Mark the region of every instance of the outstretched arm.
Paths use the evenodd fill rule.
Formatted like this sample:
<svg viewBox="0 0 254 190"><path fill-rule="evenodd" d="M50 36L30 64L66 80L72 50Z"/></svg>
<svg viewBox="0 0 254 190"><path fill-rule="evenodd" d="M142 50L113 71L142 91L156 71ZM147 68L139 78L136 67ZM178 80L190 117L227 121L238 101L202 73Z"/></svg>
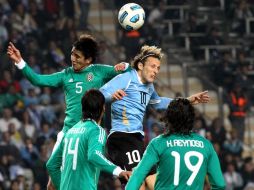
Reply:
<svg viewBox="0 0 254 190"><path fill-rule="evenodd" d="M23 75L34 85L37 86L41 86L58 87L62 85L63 79L65 74L63 70L63 72L59 72L47 75L41 75L34 72L26 63L23 59L20 52L14 45L12 42L10 42L7 49L7 54L8 56L11 60L18 68L18 69L22 70Z"/></svg>
<svg viewBox="0 0 254 190"><path fill-rule="evenodd" d="M114 66L116 72L117 71L126 71L128 69L129 71L130 65L129 67L129 63L125 62L120 62L122 63L119 63Z"/></svg>
<svg viewBox="0 0 254 190"><path fill-rule="evenodd" d="M22 59L22 57L20 51L16 48L12 42L9 42L9 44L7 50L7 54L8 56L14 64L17 63L19 63Z"/></svg>
<svg viewBox="0 0 254 190"><path fill-rule="evenodd" d="M210 100L210 98L208 94L208 91L202 91L204 92L197 93L192 95L187 98L191 103L193 105L195 105L201 103L208 103Z"/></svg>
<svg viewBox="0 0 254 190"><path fill-rule="evenodd" d="M156 109L165 109L167 108L169 103L170 103L172 99L164 97L160 97L157 93L158 92L154 91L149 102L150 105ZM187 98L191 103L193 105L195 105L201 103L206 103L210 101L210 98L208 94L208 91L204 91L192 95Z"/></svg>

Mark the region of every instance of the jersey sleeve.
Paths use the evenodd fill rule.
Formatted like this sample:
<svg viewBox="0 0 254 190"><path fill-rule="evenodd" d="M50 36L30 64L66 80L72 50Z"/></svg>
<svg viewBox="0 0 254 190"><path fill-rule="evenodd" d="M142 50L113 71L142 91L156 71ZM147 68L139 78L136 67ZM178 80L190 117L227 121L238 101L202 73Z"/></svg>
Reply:
<svg viewBox="0 0 254 190"><path fill-rule="evenodd" d="M24 68L22 70L23 75L34 85L37 86L44 86L53 87L57 87L61 86L61 85L63 81L64 73L65 75L64 70L62 72L58 72L51 74L47 75L43 75L35 73L28 65L27 63Z"/></svg>
<svg viewBox="0 0 254 190"><path fill-rule="evenodd" d="M121 74L117 76L111 80L110 81L100 88L100 90L103 94L107 102L111 101L112 99L112 94L116 91L120 89L125 90L127 88L131 81L131 76L129 72L127 73Z"/></svg>
<svg viewBox="0 0 254 190"><path fill-rule="evenodd" d="M211 153L210 157L208 161L208 169L207 167L208 172L207 172L210 185L212 190L224 190L225 188L225 183L223 175L221 169L219 160L217 155L212 145L209 142L210 146L210 149Z"/></svg>
<svg viewBox="0 0 254 190"><path fill-rule="evenodd" d="M100 169L112 174L113 174L114 169L117 167L104 156L104 149L106 138L106 133L104 129L100 128L97 130L92 130L88 138L88 158L89 162L93 163L95 166L100 168Z"/></svg>
<svg viewBox="0 0 254 190"><path fill-rule="evenodd" d="M154 91L149 102L149 105L156 109L167 109L167 108L169 104L172 100L171 98L164 97L160 97L155 90Z"/></svg>
<svg viewBox="0 0 254 190"><path fill-rule="evenodd" d="M129 180L127 184L126 189L127 190L139 189L147 175L151 169L159 160L159 155L155 148L156 146L154 142L156 141L152 140L147 147L147 148L140 162L134 170L134 171Z"/></svg>
<svg viewBox="0 0 254 190"><path fill-rule="evenodd" d="M63 149L63 145L62 143L64 142L63 139L61 143L52 154L46 164L47 170L54 186L57 190L60 189L61 174L62 156Z"/></svg>
<svg viewBox="0 0 254 190"><path fill-rule="evenodd" d="M123 71L116 71L114 67L115 66L100 64L95 64L95 69L100 72L102 77L103 77L104 81L105 84L107 82L119 74L126 72L130 70L129 67L130 67L128 63L128 65L126 64L128 67Z"/></svg>

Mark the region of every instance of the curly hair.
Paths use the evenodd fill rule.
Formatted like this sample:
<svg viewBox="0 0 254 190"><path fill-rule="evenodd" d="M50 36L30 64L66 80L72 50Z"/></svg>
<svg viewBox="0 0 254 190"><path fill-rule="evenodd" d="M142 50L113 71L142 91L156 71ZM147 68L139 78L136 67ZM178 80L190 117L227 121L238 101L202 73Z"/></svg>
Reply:
<svg viewBox="0 0 254 190"><path fill-rule="evenodd" d="M76 42L74 42L73 47L78 50L82 52L86 59L89 58L93 59L92 60L92 63L95 62L96 59L98 55L99 49L98 43L97 43L96 39L92 36L88 34L82 34Z"/></svg>
<svg viewBox="0 0 254 190"><path fill-rule="evenodd" d="M138 63L140 62L144 64L147 58L150 57L154 57L160 60L162 59L163 55L163 53L161 53L161 48L155 47L157 46L153 46L143 45L141 49L139 54L137 54L134 58L131 63L133 68L136 70L138 70Z"/></svg>
<svg viewBox="0 0 254 190"><path fill-rule="evenodd" d="M191 104L188 99L181 98L177 98L177 99L172 100L167 109L164 116L162 117L162 121L165 122L166 130L167 131L163 134L167 136L174 134L189 135L193 128L194 122L194 117L195 115L194 108Z"/></svg>

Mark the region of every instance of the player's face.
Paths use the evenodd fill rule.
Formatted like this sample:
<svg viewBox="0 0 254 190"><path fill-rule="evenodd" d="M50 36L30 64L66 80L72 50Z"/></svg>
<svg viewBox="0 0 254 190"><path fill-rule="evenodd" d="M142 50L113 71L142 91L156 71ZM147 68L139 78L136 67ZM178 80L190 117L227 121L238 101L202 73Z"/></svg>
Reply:
<svg viewBox="0 0 254 190"><path fill-rule="evenodd" d="M73 47L71 53L71 61L73 69L75 72L79 72L80 71L84 68L90 65L91 63L91 58L86 59L86 58L81 51L78 50Z"/></svg>
<svg viewBox="0 0 254 190"><path fill-rule="evenodd" d="M160 69L160 60L156 58L152 57L148 57L145 62L144 64L140 64L139 66L139 70L138 72L142 82L145 83L150 83L154 82L155 79Z"/></svg>

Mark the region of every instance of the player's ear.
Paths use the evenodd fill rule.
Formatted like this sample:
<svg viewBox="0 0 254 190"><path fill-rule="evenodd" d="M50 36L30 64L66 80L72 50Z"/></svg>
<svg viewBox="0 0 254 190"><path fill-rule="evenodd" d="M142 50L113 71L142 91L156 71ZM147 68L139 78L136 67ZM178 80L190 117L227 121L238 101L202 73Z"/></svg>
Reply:
<svg viewBox="0 0 254 190"><path fill-rule="evenodd" d="M143 70L143 64L144 63L140 62L138 64L138 70Z"/></svg>
<svg viewBox="0 0 254 190"><path fill-rule="evenodd" d="M87 64L91 64L92 62L92 58L90 57L86 59Z"/></svg>

